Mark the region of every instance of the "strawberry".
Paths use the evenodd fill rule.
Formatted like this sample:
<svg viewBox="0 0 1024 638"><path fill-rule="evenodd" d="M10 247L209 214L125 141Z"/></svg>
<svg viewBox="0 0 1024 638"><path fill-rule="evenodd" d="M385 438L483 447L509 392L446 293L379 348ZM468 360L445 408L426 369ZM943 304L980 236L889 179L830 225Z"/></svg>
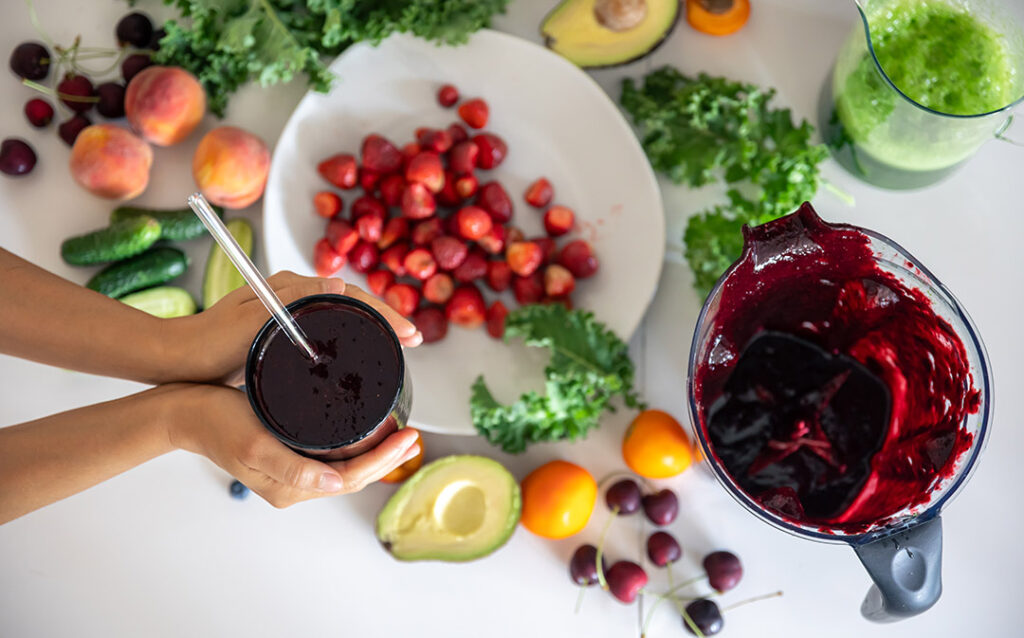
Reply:
<svg viewBox="0 0 1024 638"><path fill-rule="evenodd" d="M480 129L485 127L489 118L489 108L487 103L483 99L475 98L465 102L458 107L458 115L466 124L475 129Z"/></svg>
<svg viewBox="0 0 1024 638"><path fill-rule="evenodd" d="M495 223L504 224L509 222L513 214L512 203L507 193L500 183L494 181L490 181L480 186L478 195L476 200L476 204L488 212Z"/></svg>
<svg viewBox="0 0 1024 638"><path fill-rule="evenodd" d="M381 174L387 174L397 172L402 166L402 154L397 147L385 138L376 134L370 134L364 139L361 149L362 164L366 167Z"/></svg>
<svg viewBox="0 0 1024 638"><path fill-rule="evenodd" d="M464 238L470 240L476 240L487 234L493 226L493 221L486 211L476 206L467 206L456 212L456 222L458 226L459 235Z"/></svg>
<svg viewBox="0 0 1024 638"><path fill-rule="evenodd" d="M518 276L513 279L512 285L514 296L517 302L522 305L526 305L538 303L544 297L544 292L543 279L539 271L535 271L530 277L520 277Z"/></svg>
<svg viewBox="0 0 1024 638"><path fill-rule="evenodd" d="M458 197L464 200L473 196L478 190L478 180L474 175L469 174L454 178L454 184L453 188Z"/></svg>
<svg viewBox="0 0 1024 638"><path fill-rule="evenodd" d="M514 242L519 242L525 240L525 236L521 229L517 227L513 226L508 226L507 229L506 240L506 244L510 244Z"/></svg>
<svg viewBox="0 0 1024 638"><path fill-rule="evenodd" d="M355 157L349 154L337 154L321 162L318 166L318 171L323 178L336 187L347 190L352 188L357 184L358 167Z"/></svg>
<svg viewBox="0 0 1024 638"><path fill-rule="evenodd" d="M353 220L357 220L361 217L368 214L379 216L382 220L387 218L387 210L385 205L378 199L369 195L363 195L356 199L352 204L350 208L351 216Z"/></svg>
<svg viewBox="0 0 1024 638"><path fill-rule="evenodd" d="M416 139L416 143L420 143L429 133L432 129L429 127L419 127L414 130L414 138Z"/></svg>
<svg viewBox="0 0 1024 638"><path fill-rule="evenodd" d="M468 253L465 259L452 273L456 280L463 283L471 282L485 276L488 268L486 255L478 247L474 247Z"/></svg>
<svg viewBox="0 0 1024 638"><path fill-rule="evenodd" d="M410 231L408 220L403 217L396 217L388 220L384 226L377 246L382 250L387 249L398 241L409 237Z"/></svg>
<svg viewBox="0 0 1024 638"><path fill-rule="evenodd" d="M439 89L437 97L439 103L442 107L449 108L455 105L459 99L459 93L457 88L450 84L445 84Z"/></svg>
<svg viewBox="0 0 1024 638"><path fill-rule="evenodd" d="M341 211L343 204L342 200L337 194L327 191L322 191L314 194L313 202L315 210L318 216L329 219L335 216Z"/></svg>
<svg viewBox="0 0 1024 638"><path fill-rule="evenodd" d="M443 234L443 223L438 217L434 217L415 223L412 230L411 237L412 243L417 246L429 246L433 240Z"/></svg>
<svg viewBox="0 0 1024 638"><path fill-rule="evenodd" d="M410 159L405 171L405 179L411 183L421 183L433 193L439 192L444 185L445 181L444 170L439 156L433 152L426 151L418 153Z"/></svg>
<svg viewBox="0 0 1024 638"><path fill-rule="evenodd" d="M486 170L492 169L498 166L505 158L507 154L507 145L501 138L496 135L488 133L484 133L473 136L472 141L478 146L480 154L477 161L477 166Z"/></svg>
<svg viewBox="0 0 1024 638"><path fill-rule="evenodd" d="M398 243L385 250L381 254L380 259L384 266L398 277L404 276L406 273L404 262L405 257L409 251L409 247L402 243Z"/></svg>
<svg viewBox="0 0 1024 638"><path fill-rule="evenodd" d="M424 307L416 311L412 316L412 320L417 329L422 333L424 343L431 343L439 341L446 336L448 328L448 321L442 309L435 307Z"/></svg>
<svg viewBox="0 0 1024 638"><path fill-rule="evenodd" d="M574 305L570 296L564 296L562 297L545 297L541 299L539 303L547 305L552 304L560 304L568 310L573 310Z"/></svg>
<svg viewBox="0 0 1024 638"><path fill-rule="evenodd" d="M554 298L566 296L571 294L575 287L575 279L570 271L561 265L553 264L546 267L544 273L544 287L546 295Z"/></svg>
<svg viewBox="0 0 1024 638"><path fill-rule="evenodd" d="M426 186L417 182L407 184L403 192L401 200L401 206L403 215L411 219L421 219L429 217L433 215L436 209L436 204L433 196Z"/></svg>
<svg viewBox="0 0 1024 638"><path fill-rule="evenodd" d="M468 174L472 173L478 164L480 152L480 148L475 142L466 140L458 143L453 146L448 156L449 167L457 174Z"/></svg>
<svg viewBox="0 0 1024 638"><path fill-rule="evenodd" d="M330 277L337 273L345 264L346 260L345 256L335 251L331 246L327 239L324 238L315 243L313 259L316 273L320 277Z"/></svg>
<svg viewBox="0 0 1024 638"><path fill-rule="evenodd" d="M443 273L437 273L425 280L423 287L423 296L427 301L438 304L444 304L449 300L453 293L454 289L454 283L450 275Z"/></svg>
<svg viewBox="0 0 1024 638"><path fill-rule="evenodd" d="M557 262L569 270L576 279L583 279L591 276L597 271L599 263L589 243L583 240L574 240L564 246L558 256Z"/></svg>
<svg viewBox="0 0 1024 638"><path fill-rule="evenodd" d="M542 264L546 265L554 262L557 255L557 246L554 240L549 237L539 237L531 240L538 245L541 249L543 256Z"/></svg>
<svg viewBox="0 0 1024 638"><path fill-rule="evenodd" d="M507 308L502 301L497 300L487 309L486 316L486 327L489 334L496 339L501 339L505 331L505 319L509 312Z"/></svg>
<svg viewBox="0 0 1024 638"><path fill-rule="evenodd" d="M378 297L382 297L386 289L395 283L395 275L391 272L387 270L375 270L367 274L367 285L371 292Z"/></svg>
<svg viewBox="0 0 1024 638"><path fill-rule="evenodd" d="M484 236L477 240L478 245L486 252L492 255L499 255L503 253L505 246L507 232L504 226L494 224L490 232Z"/></svg>
<svg viewBox="0 0 1024 638"><path fill-rule="evenodd" d="M403 172L404 172L412 158L424 150L417 142L411 142L401 147L402 163L401 167Z"/></svg>
<svg viewBox="0 0 1024 638"><path fill-rule="evenodd" d="M468 252L468 246L462 241L454 237L446 236L439 236L431 241L431 247L433 255L438 265L442 270L451 271L459 267L466 259Z"/></svg>
<svg viewBox="0 0 1024 638"><path fill-rule="evenodd" d="M348 256L351 262L352 267L358 272L363 273L367 273L374 269L379 263L379 252L375 244L361 240L353 247Z"/></svg>
<svg viewBox="0 0 1024 638"><path fill-rule="evenodd" d="M503 292L510 286L513 274L506 261L492 261L487 264L486 280L489 287L496 292Z"/></svg>
<svg viewBox="0 0 1024 638"><path fill-rule="evenodd" d="M427 279L436 273L437 269L437 264L429 250L425 248L417 248L408 252L404 260L404 264L407 274L422 281Z"/></svg>
<svg viewBox="0 0 1024 638"><path fill-rule="evenodd" d="M454 207L460 205L463 199L458 193L456 189L456 180L455 173L449 169L444 170L444 184L441 190L436 196L437 203L446 207Z"/></svg>
<svg viewBox="0 0 1024 638"><path fill-rule="evenodd" d="M446 315L449 321L466 328L475 328L484 323L486 308L482 294L475 285L468 283L456 288L446 306Z"/></svg>
<svg viewBox="0 0 1024 638"><path fill-rule="evenodd" d="M419 142L424 151L433 151L440 154L446 152L452 147L453 143L452 137L450 132L446 130L441 130L431 129Z"/></svg>
<svg viewBox="0 0 1024 638"><path fill-rule="evenodd" d="M359 183L364 192L369 195L373 194L381 178L381 174L379 172L368 169L364 167L359 172Z"/></svg>
<svg viewBox="0 0 1024 638"><path fill-rule="evenodd" d="M420 297L419 291L414 287L408 284L399 283L391 286L384 292L384 301L404 317L409 317L414 313L419 303Z"/></svg>
<svg viewBox="0 0 1024 638"><path fill-rule="evenodd" d="M506 252L506 258L511 269L514 273L522 277L526 277L534 273L539 268L543 261L544 257L542 249L535 241L525 241L523 242L516 242L509 245Z"/></svg>
<svg viewBox="0 0 1024 638"><path fill-rule="evenodd" d="M385 204L390 207L397 206L400 204L402 195L406 185L404 178L400 175L389 175L382 178L380 182L380 190L381 196Z"/></svg>
<svg viewBox="0 0 1024 638"><path fill-rule="evenodd" d="M573 228L575 219L574 212L570 208L562 206L552 206L549 210L545 212L543 219L545 229L549 236L556 237L566 234Z"/></svg>
<svg viewBox="0 0 1024 638"><path fill-rule="evenodd" d="M542 208L548 205L553 197L553 189L549 181L542 176L532 183L527 189L524 195L525 201L530 205L537 208Z"/></svg>
<svg viewBox="0 0 1024 638"><path fill-rule="evenodd" d="M445 234L450 235L454 237L458 237L458 226L456 214L451 214L443 220L443 226Z"/></svg>
<svg viewBox="0 0 1024 638"><path fill-rule="evenodd" d="M463 125L457 122L453 123L446 129L451 136L453 145L460 143L469 139L468 133Z"/></svg>
<svg viewBox="0 0 1024 638"><path fill-rule="evenodd" d="M384 224L385 215L374 212L361 215L356 221L356 228L361 239L365 241L375 243L379 241L381 237Z"/></svg>
<svg viewBox="0 0 1024 638"><path fill-rule="evenodd" d="M349 253L359 240L359 233L349 222L343 219L337 218L328 222L325 235L326 240L336 252L344 256Z"/></svg>

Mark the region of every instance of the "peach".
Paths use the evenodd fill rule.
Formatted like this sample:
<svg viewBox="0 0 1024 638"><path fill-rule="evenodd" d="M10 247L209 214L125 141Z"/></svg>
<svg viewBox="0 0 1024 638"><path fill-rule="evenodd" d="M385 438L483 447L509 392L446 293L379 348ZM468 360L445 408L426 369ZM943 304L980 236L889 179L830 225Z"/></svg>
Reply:
<svg viewBox="0 0 1024 638"><path fill-rule="evenodd" d="M70 170L74 179L92 194L109 199L129 199L137 196L144 191L148 183L153 157L153 150L147 143L127 129L111 124L97 124L84 128L75 140L70 157Z"/></svg>
<svg viewBox="0 0 1024 638"><path fill-rule="evenodd" d="M195 129L205 113L206 97L203 88L194 75L178 67L150 66L134 76L128 85L125 95L125 114L132 128L146 140L160 146L169 146L181 141Z"/></svg>
<svg viewBox="0 0 1024 638"><path fill-rule="evenodd" d="M270 154L264 142L258 137L240 128L224 126L210 131L202 138L193 156L192 170L197 186L210 202L231 209L245 208L260 198L266 185L270 162Z"/></svg>

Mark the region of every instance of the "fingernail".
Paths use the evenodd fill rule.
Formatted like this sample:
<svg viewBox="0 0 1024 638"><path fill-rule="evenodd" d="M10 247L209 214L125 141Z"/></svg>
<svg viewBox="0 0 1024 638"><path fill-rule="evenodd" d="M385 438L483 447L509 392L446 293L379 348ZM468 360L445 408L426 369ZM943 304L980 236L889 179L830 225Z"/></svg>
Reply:
<svg viewBox="0 0 1024 638"><path fill-rule="evenodd" d="M410 460L420 453L420 445L417 443L408 449L402 457L401 462L402 464Z"/></svg>
<svg viewBox="0 0 1024 638"><path fill-rule="evenodd" d="M320 476L318 487L319 490L325 492L336 492L342 489L343 485L343 481L339 475L333 472L323 472Z"/></svg>

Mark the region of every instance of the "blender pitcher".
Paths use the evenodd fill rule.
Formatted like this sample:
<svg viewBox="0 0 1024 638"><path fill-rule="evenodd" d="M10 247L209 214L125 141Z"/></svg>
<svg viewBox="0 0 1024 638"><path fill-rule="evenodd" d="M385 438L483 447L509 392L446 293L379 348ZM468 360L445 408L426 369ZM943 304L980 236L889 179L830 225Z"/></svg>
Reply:
<svg viewBox="0 0 1024 638"><path fill-rule="evenodd" d="M819 101L819 123L824 138L840 165L870 184L893 189L911 189L931 184L950 174L992 137L1010 142L1006 135L1014 117L1012 111L1024 98L1024 3L1007 0L856 0L862 23L853 29L843 45ZM992 64L979 63L978 55Z"/></svg>
<svg viewBox="0 0 1024 638"><path fill-rule="evenodd" d="M936 603L941 593L941 511L966 484L986 443L992 411L992 380L986 352L973 322L952 294L921 263L890 239L869 230L855 229L867 237L874 261L881 270L894 276L909 290L919 290L931 301L931 310L948 324L964 344L967 368L981 400L977 411L969 414L959 426L973 437L969 448L957 457L950 474L937 478L916 505L905 507L894 515L851 531L847 528L800 521L766 507L737 483L714 450L695 383L699 366L727 363L737 357L736 346L723 343L724 338L716 326L716 317L727 307L722 304L723 289L736 267L721 277L703 305L692 340L687 383L692 425L703 456L718 481L741 505L765 523L804 539L850 545L867 570L873 582L860 608L864 617L877 622L892 622L922 613ZM824 224L806 203L801 211L757 228L757 238L745 229L744 258L752 257L755 264L769 264L803 250L814 249L805 230L808 223ZM753 304L748 312L758 319L762 305Z"/></svg>

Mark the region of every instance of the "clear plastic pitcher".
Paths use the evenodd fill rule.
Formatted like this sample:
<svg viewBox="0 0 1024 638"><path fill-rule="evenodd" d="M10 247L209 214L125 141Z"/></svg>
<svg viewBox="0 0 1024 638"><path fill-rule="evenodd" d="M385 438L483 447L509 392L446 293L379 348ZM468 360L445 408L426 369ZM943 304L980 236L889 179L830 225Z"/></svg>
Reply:
<svg viewBox="0 0 1024 638"><path fill-rule="evenodd" d="M922 187L944 178L975 153L982 144L993 138L1009 141L1006 135L1012 123L1014 108L1024 100L1024 1L1010 0L856 0L862 21L847 37L823 91L819 112L822 134L841 165L865 181L885 188L902 189Z"/></svg>

